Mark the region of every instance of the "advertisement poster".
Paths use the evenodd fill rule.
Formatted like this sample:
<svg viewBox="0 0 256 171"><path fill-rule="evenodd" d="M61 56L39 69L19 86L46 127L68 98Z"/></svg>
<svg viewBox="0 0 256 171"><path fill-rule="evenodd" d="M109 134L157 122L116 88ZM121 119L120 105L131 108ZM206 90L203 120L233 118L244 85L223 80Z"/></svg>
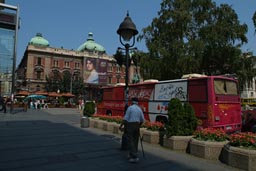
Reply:
<svg viewBox="0 0 256 171"><path fill-rule="evenodd" d="M85 58L84 61L84 82L90 84L107 84L107 60L94 58Z"/></svg>

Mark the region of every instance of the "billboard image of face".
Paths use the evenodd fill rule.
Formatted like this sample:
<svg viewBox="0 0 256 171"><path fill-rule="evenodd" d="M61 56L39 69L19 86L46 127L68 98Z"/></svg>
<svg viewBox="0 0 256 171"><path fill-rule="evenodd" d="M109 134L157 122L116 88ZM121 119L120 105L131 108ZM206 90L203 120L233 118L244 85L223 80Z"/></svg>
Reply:
<svg viewBox="0 0 256 171"><path fill-rule="evenodd" d="M87 58L85 58L84 63L85 68L84 69L84 81L85 83L94 84L106 84L107 80L107 61L103 59Z"/></svg>

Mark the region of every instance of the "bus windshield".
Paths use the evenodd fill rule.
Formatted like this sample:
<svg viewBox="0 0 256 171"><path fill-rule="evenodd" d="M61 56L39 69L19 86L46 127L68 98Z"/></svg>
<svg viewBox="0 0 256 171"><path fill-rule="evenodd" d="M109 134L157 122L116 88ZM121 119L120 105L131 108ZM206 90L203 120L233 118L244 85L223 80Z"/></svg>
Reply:
<svg viewBox="0 0 256 171"><path fill-rule="evenodd" d="M220 79L215 79L214 82L214 89L216 94L221 95L238 95L238 91L237 84L235 81Z"/></svg>

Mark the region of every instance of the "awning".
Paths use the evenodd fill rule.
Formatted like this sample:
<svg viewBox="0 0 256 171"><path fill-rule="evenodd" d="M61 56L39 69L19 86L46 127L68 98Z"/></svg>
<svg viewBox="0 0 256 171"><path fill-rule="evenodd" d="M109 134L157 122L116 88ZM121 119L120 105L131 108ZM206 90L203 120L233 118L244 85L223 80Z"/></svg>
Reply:
<svg viewBox="0 0 256 171"><path fill-rule="evenodd" d="M71 93L62 93L61 96L66 97L74 97L75 95Z"/></svg>
<svg viewBox="0 0 256 171"><path fill-rule="evenodd" d="M16 96L28 96L29 94L29 92L27 91L20 91L16 93Z"/></svg>
<svg viewBox="0 0 256 171"><path fill-rule="evenodd" d="M49 92L48 95L50 97L61 97L62 95L58 93L54 92Z"/></svg>

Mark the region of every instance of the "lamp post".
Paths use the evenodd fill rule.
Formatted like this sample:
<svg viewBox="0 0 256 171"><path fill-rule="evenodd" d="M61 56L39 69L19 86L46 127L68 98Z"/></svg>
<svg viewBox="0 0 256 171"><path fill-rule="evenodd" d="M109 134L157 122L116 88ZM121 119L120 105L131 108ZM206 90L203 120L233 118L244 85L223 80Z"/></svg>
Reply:
<svg viewBox="0 0 256 171"><path fill-rule="evenodd" d="M136 26L132 21L133 20L129 17L129 13L127 11L127 16L125 17L123 21L120 25L117 31L117 33L119 36L120 43L125 47L125 59L126 57L125 63L126 71L125 69L126 74L125 79L125 106L128 106L128 98L129 90L128 86L129 76L129 61L130 63L129 52L130 48L134 46L135 42L135 37L138 33ZM132 38L132 40L130 39ZM131 43L130 41L131 40Z"/></svg>

